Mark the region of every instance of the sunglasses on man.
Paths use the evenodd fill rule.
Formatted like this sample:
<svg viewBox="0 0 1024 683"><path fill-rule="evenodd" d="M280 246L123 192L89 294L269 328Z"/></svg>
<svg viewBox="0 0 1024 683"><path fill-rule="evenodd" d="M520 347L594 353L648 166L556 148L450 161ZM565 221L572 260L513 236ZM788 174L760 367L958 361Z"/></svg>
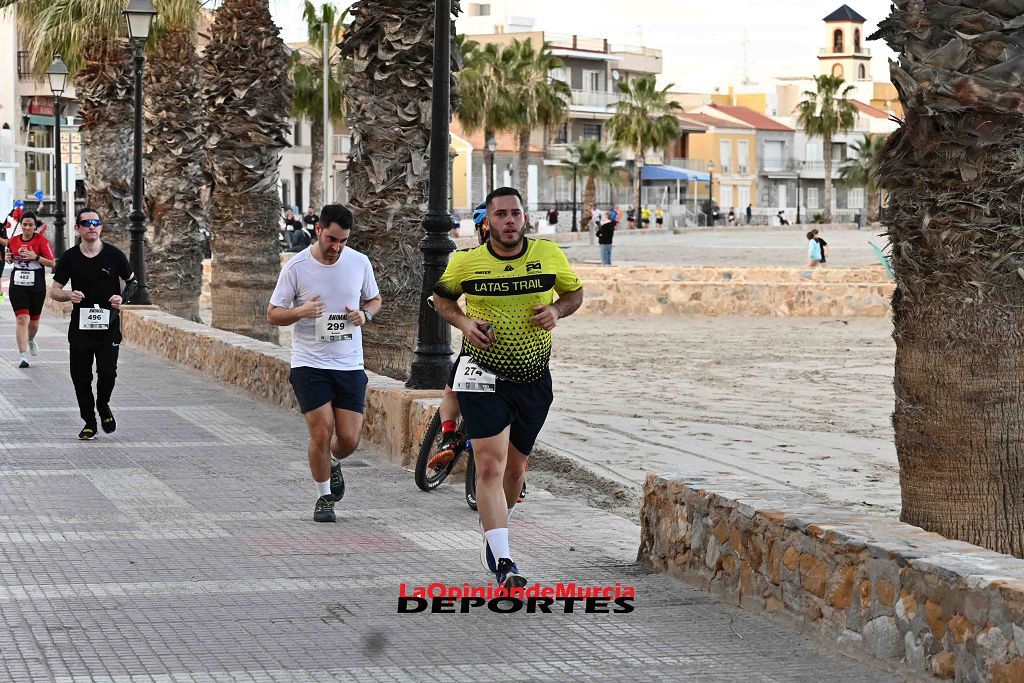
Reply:
<svg viewBox="0 0 1024 683"><path fill-rule="evenodd" d="M80 221L79 224L80 227L102 227L102 221L98 219L86 219Z"/></svg>

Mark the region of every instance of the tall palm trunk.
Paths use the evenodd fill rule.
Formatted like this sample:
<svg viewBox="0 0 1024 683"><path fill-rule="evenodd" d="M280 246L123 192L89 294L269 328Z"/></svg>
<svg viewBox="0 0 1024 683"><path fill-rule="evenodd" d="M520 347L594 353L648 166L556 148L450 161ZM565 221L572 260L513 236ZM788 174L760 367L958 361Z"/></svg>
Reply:
<svg viewBox="0 0 1024 683"><path fill-rule="evenodd" d="M641 148L638 143L635 154L636 154L634 166L633 191L633 197L635 216L635 228L643 228L641 218L641 184L644 161L645 150Z"/></svg>
<svg viewBox="0 0 1024 683"><path fill-rule="evenodd" d="M210 208L213 257L211 291L213 327L276 343L279 331L266 321L266 307L280 270L277 240L281 201L278 194L279 154L286 146L287 116L291 106L292 84L288 77L286 48L270 15L267 0L225 0L217 12L203 60L204 80L203 98L208 117L207 145L214 182Z"/></svg>
<svg viewBox="0 0 1024 683"><path fill-rule="evenodd" d="M872 190L868 193L868 200L869 204L867 208L867 218L869 223L876 223L879 221L880 203L881 190L876 188Z"/></svg>
<svg viewBox="0 0 1024 683"><path fill-rule="evenodd" d="M495 132L491 129L484 128L483 164L484 162L483 175L485 179L484 186L484 195L489 194L494 188L494 179L493 175L494 159L494 154L487 147L486 142L495 136Z"/></svg>
<svg viewBox="0 0 1024 683"><path fill-rule="evenodd" d="M524 206L524 210L529 211L528 182L529 154L529 148L531 133L529 128L519 129L518 136L518 153L516 181L514 183L522 196L522 201Z"/></svg>
<svg viewBox="0 0 1024 683"><path fill-rule="evenodd" d="M204 156L203 117L199 101L200 66L196 59L193 31L173 28L163 36L154 55L147 61L145 96L145 117L147 128L145 156L147 165L146 204L151 226L147 249L148 281L153 301L170 313L199 322L199 300L202 284L202 259L200 231L207 221L202 194L209 181L203 167Z"/></svg>
<svg viewBox="0 0 1024 683"><path fill-rule="evenodd" d="M417 333L422 281L422 259L418 246L423 233L422 221L426 209L433 41L433 4L412 0L358 0L350 9L354 20L346 32L341 47L343 57L352 60L345 97L354 136L348 167L350 200L356 225L349 245L367 254L374 266L384 305L380 314L364 331L364 360L368 369L403 380L409 375ZM459 61L452 21L452 70L456 72ZM452 1L453 11L458 12L458 1ZM447 155L447 149L435 151Z"/></svg>
<svg viewBox="0 0 1024 683"><path fill-rule="evenodd" d="M824 204L823 219L825 223L832 223L832 196L833 191L832 174L833 165L831 149L832 145L832 138L831 134L826 132L823 136L824 191L823 194Z"/></svg>
<svg viewBox="0 0 1024 683"><path fill-rule="evenodd" d="M1020 557L1024 556L1024 346L1024 284L1020 246L1024 241L1020 204L1024 166L1020 153L1024 140L1019 81L1008 76L1015 64L1018 10L1012 6L966 0L953 6L934 2L896 4L878 32L901 57L890 69L905 112L905 121L883 147L878 174L890 195L886 217L896 283L892 307L896 347L894 428L902 495L902 520L940 534ZM995 27L969 36L961 32L964 25Z"/></svg>
<svg viewBox="0 0 1024 683"><path fill-rule="evenodd" d="M590 225L592 219L593 211L596 206L596 179L592 176L588 176L585 181L583 196L583 218L582 223L589 230L596 230L600 225Z"/></svg>
<svg viewBox="0 0 1024 683"><path fill-rule="evenodd" d="M83 51L87 61L74 79L82 122L81 129L87 205L96 210L104 222L104 241L119 247L127 253L129 249L128 217L132 208L133 81L130 51L123 40L94 40Z"/></svg>
<svg viewBox="0 0 1024 683"><path fill-rule="evenodd" d="M323 161L325 140L323 123L313 120L310 127L311 133L310 139L311 145L311 169L310 192L310 204L318 214L324 202L323 187ZM304 208L300 207L300 214Z"/></svg>

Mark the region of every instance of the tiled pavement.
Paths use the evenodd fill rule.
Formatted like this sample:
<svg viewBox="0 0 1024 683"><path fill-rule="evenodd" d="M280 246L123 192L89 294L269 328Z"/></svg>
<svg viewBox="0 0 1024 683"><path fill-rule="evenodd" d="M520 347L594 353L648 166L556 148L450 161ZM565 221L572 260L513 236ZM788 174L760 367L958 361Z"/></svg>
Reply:
<svg viewBox="0 0 1024 683"><path fill-rule="evenodd" d="M261 404L195 374L124 348L113 404L120 428L87 444L74 440L80 424L68 373L64 323L44 320L40 353L29 370L17 370L12 317L4 301L0 321L0 680L61 682L382 681L624 680L629 681L884 681L892 677L836 655L811 640L719 602L672 579L647 573L634 564L639 529L627 521L534 490L512 524L512 538L518 561L529 577L545 582L572 580L588 585L632 584L638 595L632 614L397 614L398 583L483 583L475 518L454 486L429 494L418 492L409 474L383 464L369 452L357 453L346 466L348 490L335 525L310 522L314 496L306 465L304 428L298 415Z"/></svg>

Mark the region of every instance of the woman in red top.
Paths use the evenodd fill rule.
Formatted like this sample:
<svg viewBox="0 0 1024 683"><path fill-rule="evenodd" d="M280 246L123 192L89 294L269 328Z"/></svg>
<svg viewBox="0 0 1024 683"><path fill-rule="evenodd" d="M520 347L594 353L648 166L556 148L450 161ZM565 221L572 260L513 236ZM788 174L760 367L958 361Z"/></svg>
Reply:
<svg viewBox="0 0 1024 683"><path fill-rule="evenodd" d="M43 235L36 233L38 221L34 213L25 211L20 220L21 234L12 236L8 241L0 239L0 243L7 247L6 261L13 263L13 269L10 276L9 297L17 319L16 338L20 354L20 368L29 368L29 355L37 356L38 348L35 338L39 325L39 320L45 298L45 287L44 266L54 267L55 258L51 245Z"/></svg>

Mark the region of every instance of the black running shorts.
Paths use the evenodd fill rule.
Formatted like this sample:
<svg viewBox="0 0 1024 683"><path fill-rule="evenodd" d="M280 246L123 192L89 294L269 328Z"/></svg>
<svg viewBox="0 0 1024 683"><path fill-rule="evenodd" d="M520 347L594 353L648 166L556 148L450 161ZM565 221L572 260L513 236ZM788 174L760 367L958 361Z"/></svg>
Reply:
<svg viewBox="0 0 1024 683"><path fill-rule="evenodd" d="M495 436L511 425L509 442L524 455L529 455L544 424L553 398L552 382L549 370L545 370L541 378L531 383L521 384L498 378L493 393L458 392L457 397L468 435L472 440Z"/></svg>
<svg viewBox="0 0 1024 683"><path fill-rule="evenodd" d="M9 297L16 316L21 315L29 315L31 320L39 320L42 311L46 295L45 290L33 291L32 289L18 286L13 286L9 288Z"/></svg>
<svg viewBox="0 0 1024 683"><path fill-rule="evenodd" d="M290 370L290 380L302 413L307 413L329 403L335 408L360 413L364 412L365 395L368 379L364 370L345 371L304 367L295 367Z"/></svg>

